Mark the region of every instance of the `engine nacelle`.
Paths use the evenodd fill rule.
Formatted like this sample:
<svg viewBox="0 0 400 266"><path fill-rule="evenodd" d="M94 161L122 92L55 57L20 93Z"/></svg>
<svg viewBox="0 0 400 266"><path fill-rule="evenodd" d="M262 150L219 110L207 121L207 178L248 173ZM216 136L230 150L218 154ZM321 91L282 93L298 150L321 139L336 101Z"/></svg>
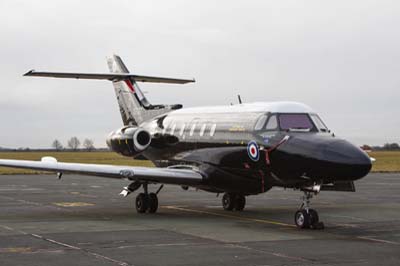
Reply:
<svg viewBox="0 0 400 266"><path fill-rule="evenodd" d="M151 137L150 133L146 130L141 128L129 126L128 127L124 127L114 132L110 133L107 139L107 144L110 149L125 156L131 157L139 154L145 150L149 146L151 142Z"/></svg>

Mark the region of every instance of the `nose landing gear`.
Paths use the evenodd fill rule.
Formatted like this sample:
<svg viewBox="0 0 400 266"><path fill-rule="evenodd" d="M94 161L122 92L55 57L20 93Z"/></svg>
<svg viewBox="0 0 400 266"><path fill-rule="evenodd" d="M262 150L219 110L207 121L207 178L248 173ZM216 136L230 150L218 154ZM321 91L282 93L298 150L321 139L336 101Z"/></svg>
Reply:
<svg viewBox="0 0 400 266"><path fill-rule="evenodd" d="M314 210L309 207L311 198L313 197L313 192L308 191L304 191L303 202L300 208L295 214L294 220L297 227L303 229L323 229L324 227L324 223L319 221L319 217L317 211Z"/></svg>

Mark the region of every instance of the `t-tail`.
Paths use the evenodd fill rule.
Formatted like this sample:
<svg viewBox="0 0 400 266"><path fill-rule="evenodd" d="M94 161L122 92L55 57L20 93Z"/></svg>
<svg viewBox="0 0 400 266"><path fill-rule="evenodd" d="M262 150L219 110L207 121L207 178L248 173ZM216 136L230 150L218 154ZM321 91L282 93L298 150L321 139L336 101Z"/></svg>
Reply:
<svg viewBox="0 0 400 266"><path fill-rule="evenodd" d="M144 121L172 110L182 108L182 105L154 105L150 104L139 87L136 80L140 80L140 78L128 77L126 79L120 80L114 80L113 83L124 125L138 125ZM115 55L108 59L108 65L111 73L120 74L128 74L129 71L119 56Z"/></svg>
<svg viewBox="0 0 400 266"><path fill-rule="evenodd" d="M93 79L100 79L112 81L114 87L122 118L124 125L140 125L142 122L162 114L170 112L170 111L182 108L182 105L178 104L174 105L153 105L147 100L137 83L140 82L163 83L182 84L196 81L193 79L184 79L166 78L149 76L137 75L130 73L120 57L116 55L114 55L108 59L108 66L111 73L104 74L100 73L76 73L54 72L40 72L33 70L31 70L23 76L49 77L60 78Z"/></svg>

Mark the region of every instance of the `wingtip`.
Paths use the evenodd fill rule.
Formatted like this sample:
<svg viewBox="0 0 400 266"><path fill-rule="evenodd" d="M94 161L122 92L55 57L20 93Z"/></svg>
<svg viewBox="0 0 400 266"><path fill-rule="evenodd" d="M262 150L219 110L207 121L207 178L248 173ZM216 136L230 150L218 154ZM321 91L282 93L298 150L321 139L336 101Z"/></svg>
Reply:
<svg viewBox="0 0 400 266"><path fill-rule="evenodd" d="M33 69L31 70L30 70L23 75L24 76L29 76L36 70Z"/></svg>
<svg viewBox="0 0 400 266"><path fill-rule="evenodd" d="M118 60L122 60L120 56L118 54L114 53L112 56L113 59Z"/></svg>

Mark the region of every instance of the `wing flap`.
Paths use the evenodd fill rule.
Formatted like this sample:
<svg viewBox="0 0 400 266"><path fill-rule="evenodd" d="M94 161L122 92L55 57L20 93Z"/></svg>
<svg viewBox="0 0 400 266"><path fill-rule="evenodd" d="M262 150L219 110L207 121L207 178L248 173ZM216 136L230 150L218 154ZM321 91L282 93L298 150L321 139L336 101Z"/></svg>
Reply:
<svg viewBox="0 0 400 266"><path fill-rule="evenodd" d="M145 181L157 183L181 185L193 185L200 184L204 177L198 172L188 169L153 168L142 167L122 166L95 164L65 163L54 160L50 160L47 156L40 161L12 160L8 160L0 159L0 166L16 168L21 168L64 173L72 173L86 175L96 176L120 179L124 179Z"/></svg>
<svg viewBox="0 0 400 266"><path fill-rule="evenodd" d="M32 70L23 75L25 76L44 77L62 78L83 79L105 80L114 81L118 81L126 79L131 78L138 82L161 83L180 84L184 84L196 81L193 79L183 79L160 77L148 76L120 73L81 73L59 72L43 72Z"/></svg>

